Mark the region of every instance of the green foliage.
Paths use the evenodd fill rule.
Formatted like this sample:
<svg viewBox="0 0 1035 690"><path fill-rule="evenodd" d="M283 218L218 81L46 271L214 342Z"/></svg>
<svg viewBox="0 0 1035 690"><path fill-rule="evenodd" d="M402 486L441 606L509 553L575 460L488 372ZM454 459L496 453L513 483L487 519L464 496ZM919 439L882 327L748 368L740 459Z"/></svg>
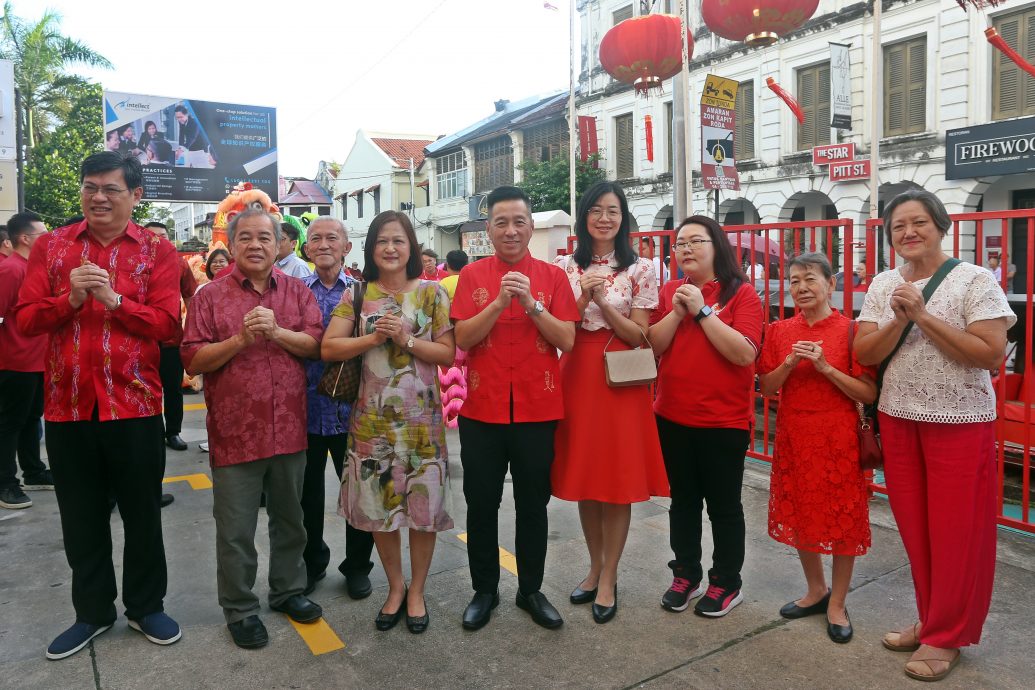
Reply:
<svg viewBox="0 0 1035 690"><path fill-rule="evenodd" d="M520 166L523 172L523 180L519 185L529 196L532 202L533 212L556 210L565 210L574 217L574 210L569 210L569 162L567 156L556 156L549 160L540 162L532 161L524 161ZM592 185L606 178L605 170L593 166L600 158L595 154L586 161L576 160L576 199Z"/></svg>

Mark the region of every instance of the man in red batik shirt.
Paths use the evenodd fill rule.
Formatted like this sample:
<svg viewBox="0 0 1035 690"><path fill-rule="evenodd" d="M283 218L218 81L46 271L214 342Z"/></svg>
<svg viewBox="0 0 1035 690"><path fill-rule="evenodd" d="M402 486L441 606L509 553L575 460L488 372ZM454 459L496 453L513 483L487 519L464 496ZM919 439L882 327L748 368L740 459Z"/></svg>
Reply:
<svg viewBox="0 0 1035 690"><path fill-rule="evenodd" d="M14 315L24 335L48 334L44 375L44 412L47 448L60 511L65 552L72 571L72 596L77 622L52 642L46 656L55 660L73 655L116 622L116 580L112 562L109 493L116 497L125 535L122 596L130 626L158 645L172 644L181 637L179 626L162 610L168 582L159 504L165 459L162 437L162 390L159 374L159 342L172 336L179 316L178 270L175 247L131 221L132 210L143 194L141 165L138 160L107 151L88 156L80 166L81 202L85 220L44 235L34 244Z"/></svg>

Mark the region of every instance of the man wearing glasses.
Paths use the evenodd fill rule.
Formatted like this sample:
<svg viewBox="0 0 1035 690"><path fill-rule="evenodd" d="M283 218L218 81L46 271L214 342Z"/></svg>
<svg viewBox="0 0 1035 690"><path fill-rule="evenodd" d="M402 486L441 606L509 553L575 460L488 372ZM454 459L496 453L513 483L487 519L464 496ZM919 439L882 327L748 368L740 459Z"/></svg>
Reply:
<svg viewBox="0 0 1035 690"><path fill-rule="evenodd" d="M116 581L112 558L109 493L116 497L125 535L122 597L130 627L158 645L172 644L181 637L179 626L163 612L167 575L159 504L164 467L162 389L159 373L159 342L173 337L179 315L179 267L174 246L131 221L132 210L142 195L142 167L137 159L106 151L88 156L80 166L81 204L85 220L44 235L33 245L14 317L26 336L47 335L44 375L44 412L47 448L60 511L65 552L72 571L72 596L76 622L50 644L46 657L57 660L75 654L116 622Z"/></svg>

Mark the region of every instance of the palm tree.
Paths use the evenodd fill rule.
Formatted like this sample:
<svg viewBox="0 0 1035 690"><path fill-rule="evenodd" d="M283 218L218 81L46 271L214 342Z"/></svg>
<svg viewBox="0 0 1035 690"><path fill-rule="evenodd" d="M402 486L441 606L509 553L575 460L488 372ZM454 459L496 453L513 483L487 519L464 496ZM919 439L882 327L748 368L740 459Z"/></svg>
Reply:
<svg viewBox="0 0 1035 690"><path fill-rule="evenodd" d="M64 72L71 65L79 64L94 67L112 68L112 64L85 44L60 34L61 15L51 10L46 10L41 18L33 24L13 15L10 1L5 1L0 26L0 58L14 61L16 87L20 94L28 146L33 147L40 143L42 136L67 115L73 101L74 94L89 82L82 77Z"/></svg>

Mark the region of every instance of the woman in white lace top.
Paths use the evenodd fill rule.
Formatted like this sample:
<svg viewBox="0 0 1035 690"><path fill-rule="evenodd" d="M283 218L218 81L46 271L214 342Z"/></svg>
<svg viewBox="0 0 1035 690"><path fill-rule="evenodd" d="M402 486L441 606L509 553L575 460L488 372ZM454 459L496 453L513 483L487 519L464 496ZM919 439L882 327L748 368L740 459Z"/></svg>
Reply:
<svg viewBox="0 0 1035 690"><path fill-rule="evenodd" d="M995 483L994 442L995 398L988 371L1003 363L1007 329L1016 319L990 270L966 262L954 266L926 303L921 291L949 258L941 245L952 223L940 199L923 189L913 189L893 198L884 211L884 229L888 240L904 263L875 277L866 295L855 346L859 362L874 366L888 359L878 406L889 498L911 566L920 622L884 636L883 645L893 651L914 651L904 670L908 676L923 680L937 680L948 674L960 659L960 648L978 642L991 599L995 562ZM904 342L894 350L905 331Z"/></svg>

